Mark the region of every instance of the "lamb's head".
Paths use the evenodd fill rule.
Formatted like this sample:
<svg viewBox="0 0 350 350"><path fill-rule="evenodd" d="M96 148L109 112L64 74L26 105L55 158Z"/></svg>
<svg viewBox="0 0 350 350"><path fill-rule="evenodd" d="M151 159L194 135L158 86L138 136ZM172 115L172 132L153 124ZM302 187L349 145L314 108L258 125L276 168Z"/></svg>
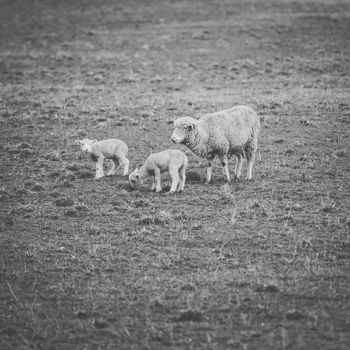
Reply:
<svg viewBox="0 0 350 350"><path fill-rule="evenodd" d="M141 174L140 176L139 170L137 167L129 176L129 183L132 188L134 188L142 183Z"/></svg>
<svg viewBox="0 0 350 350"><path fill-rule="evenodd" d="M171 138L174 143L179 143L186 144L195 131L197 126L197 120L193 118L189 117L180 117L174 121L174 130L172 135Z"/></svg>
<svg viewBox="0 0 350 350"><path fill-rule="evenodd" d="M92 145L96 142L98 141L96 140L85 139L81 140L76 140L75 143L80 146L82 151L84 152L91 153L92 149Z"/></svg>

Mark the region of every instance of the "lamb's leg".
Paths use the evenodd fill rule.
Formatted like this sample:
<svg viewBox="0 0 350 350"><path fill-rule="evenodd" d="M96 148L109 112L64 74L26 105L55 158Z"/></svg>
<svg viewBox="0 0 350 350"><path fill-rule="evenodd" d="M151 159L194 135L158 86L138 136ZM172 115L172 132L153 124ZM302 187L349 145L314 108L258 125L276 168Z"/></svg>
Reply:
<svg viewBox="0 0 350 350"><path fill-rule="evenodd" d="M104 176L103 166L104 158L104 157L99 157L96 162L96 172L95 179L98 179Z"/></svg>
<svg viewBox="0 0 350 350"><path fill-rule="evenodd" d="M178 187L178 192L182 192L184 189L185 182L186 178L186 167L184 164L180 169L179 173L180 179Z"/></svg>
<svg viewBox="0 0 350 350"><path fill-rule="evenodd" d="M153 179L152 184L151 191L154 191L156 188L156 183L155 179Z"/></svg>
<svg viewBox="0 0 350 350"><path fill-rule="evenodd" d="M224 156L220 156L220 160L223 168L223 172L226 177L226 181L229 182L230 182L230 177L228 167L228 159L227 155L222 155Z"/></svg>
<svg viewBox="0 0 350 350"><path fill-rule="evenodd" d="M237 158L235 170L235 179L238 180L240 178L242 169L243 162L243 158L242 155L238 155Z"/></svg>
<svg viewBox="0 0 350 350"><path fill-rule="evenodd" d="M204 183L209 184L211 182L212 172L212 163L213 159L208 159L207 167L207 171L206 182Z"/></svg>
<svg viewBox="0 0 350 350"><path fill-rule="evenodd" d="M120 156L119 160L121 164L123 167L123 176L124 176L128 175L129 171L129 166L130 162L129 159L128 159L123 155L121 156Z"/></svg>
<svg viewBox="0 0 350 350"><path fill-rule="evenodd" d="M167 193L170 194L174 194L177 189L179 182L179 178L178 169L176 168L169 168L169 173L172 180L172 184L169 192Z"/></svg>
<svg viewBox="0 0 350 350"><path fill-rule="evenodd" d="M159 168L155 168L154 173L155 180L156 184L156 192L160 192L162 191L161 184L161 173Z"/></svg>
<svg viewBox="0 0 350 350"><path fill-rule="evenodd" d="M111 168L107 173L106 175L108 176L115 175L116 173L116 168L119 164L117 160L112 159L110 162L112 163L112 167Z"/></svg>

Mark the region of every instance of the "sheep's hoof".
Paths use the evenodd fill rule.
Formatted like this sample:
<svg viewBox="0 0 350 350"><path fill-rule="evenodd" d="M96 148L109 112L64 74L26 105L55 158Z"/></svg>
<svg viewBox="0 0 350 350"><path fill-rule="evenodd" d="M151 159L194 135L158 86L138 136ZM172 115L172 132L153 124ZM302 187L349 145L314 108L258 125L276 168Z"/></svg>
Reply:
<svg viewBox="0 0 350 350"><path fill-rule="evenodd" d="M112 176L116 174L115 172L109 172L105 175L108 176Z"/></svg>
<svg viewBox="0 0 350 350"><path fill-rule="evenodd" d="M239 176L238 178L235 174L234 181L235 182L239 182Z"/></svg>
<svg viewBox="0 0 350 350"><path fill-rule="evenodd" d="M155 192L157 193L159 193L163 190L161 189L156 189Z"/></svg>
<svg viewBox="0 0 350 350"><path fill-rule="evenodd" d="M105 176L103 175L98 175L100 176L95 176L95 178L93 179L97 180Z"/></svg>
<svg viewBox="0 0 350 350"><path fill-rule="evenodd" d="M170 191L166 193L166 195L170 195L175 194L175 191Z"/></svg>

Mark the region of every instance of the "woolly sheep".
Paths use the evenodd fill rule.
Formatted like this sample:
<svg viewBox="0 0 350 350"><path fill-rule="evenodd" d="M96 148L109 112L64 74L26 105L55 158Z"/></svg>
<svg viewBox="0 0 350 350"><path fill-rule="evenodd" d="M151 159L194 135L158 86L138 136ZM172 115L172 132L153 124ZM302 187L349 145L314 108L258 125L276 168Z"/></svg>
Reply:
<svg viewBox="0 0 350 350"><path fill-rule="evenodd" d="M192 152L201 157L207 159L208 165L207 170L206 183L211 182L212 170L212 162L217 154L222 164L224 174L229 183L230 177L227 165L228 160L233 154L238 158L235 170L235 178L238 179L241 173L243 158L246 158L248 163L247 180L252 179L252 169L257 148L258 138L260 130L260 121L259 117L254 110L246 106L237 106L230 109L204 115L199 120L189 117L180 117L174 121L174 131L171 138L174 143L180 143L188 147Z"/></svg>
<svg viewBox="0 0 350 350"><path fill-rule="evenodd" d="M185 181L186 177L185 173L188 162L186 155L182 152L178 150L166 150L161 152L152 154L149 156L143 166L134 170L129 176L129 182L131 187L134 187L139 184L142 184L144 179L150 176L154 176L154 180L152 184L152 191L160 192L162 190L161 185L161 173L168 171L172 180L170 191L167 193L171 194L176 191L180 192L184 190Z"/></svg>
<svg viewBox="0 0 350 350"><path fill-rule="evenodd" d="M95 179L98 179L104 176L103 165L105 158L112 160L112 168L108 171L107 176L114 175L116 172L116 166L123 165L123 176L128 175L129 169L129 161L126 157L128 151L128 147L124 141L117 139L110 139L98 141L96 140L84 139L82 140L76 140L76 144L80 146L82 151L90 154L92 160L96 162L96 172Z"/></svg>

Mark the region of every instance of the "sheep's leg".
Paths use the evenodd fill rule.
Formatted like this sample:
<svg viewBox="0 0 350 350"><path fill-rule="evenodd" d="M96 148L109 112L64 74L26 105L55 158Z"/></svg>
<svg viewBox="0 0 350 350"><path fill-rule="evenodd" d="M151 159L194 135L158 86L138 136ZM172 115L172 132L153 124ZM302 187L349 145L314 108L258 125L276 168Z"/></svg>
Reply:
<svg viewBox="0 0 350 350"><path fill-rule="evenodd" d="M116 168L119 164L117 160L112 159L110 162L112 163L112 167L111 168L107 173L106 175L108 176L115 175L116 173Z"/></svg>
<svg viewBox="0 0 350 350"><path fill-rule="evenodd" d="M207 167L207 171L206 182L204 183L209 184L211 182L212 174L212 163L213 159L208 159Z"/></svg>
<svg viewBox="0 0 350 350"><path fill-rule="evenodd" d="M248 180L248 181L252 179L252 170L254 162L255 156L255 150L253 150L249 155L249 157L247 154L247 167L248 165L246 180Z"/></svg>
<svg viewBox="0 0 350 350"><path fill-rule="evenodd" d="M104 176L103 166L104 158L104 157L99 157L96 162L96 172L95 179L98 179Z"/></svg>
<svg viewBox="0 0 350 350"><path fill-rule="evenodd" d="M238 180L240 178L242 169L243 162L243 158L242 155L238 155L237 158L235 169L235 179Z"/></svg>
<svg viewBox="0 0 350 350"><path fill-rule="evenodd" d="M224 155L220 157L221 163L223 168L223 172L226 177L227 182L230 182L230 177L228 167L228 159L227 155Z"/></svg>
<svg viewBox="0 0 350 350"><path fill-rule="evenodd" d="M159 168L155 168L154 173L155 180L156 186L156 192L160 192L162 191L161 184L161 173Z"/></svg>
<svg viewBox="0 0 350 350"><path fill-rule="evenodd" d="M257 142L255 141L252 142L246 145L245 150L245 152L247 160L247 171L246 180L248 180L248 181L252 179L252 170L255 158L255 156L257 148Z"/></svg>
<svg viewBox="0 0 350 350"><path fill-rule="evenodd" d="M169 173L172 180L172 184L169 192L167 193L170 194L174 194L177 189L179 182L179 177L178 170L176 169L169 169Z"/></svg>

